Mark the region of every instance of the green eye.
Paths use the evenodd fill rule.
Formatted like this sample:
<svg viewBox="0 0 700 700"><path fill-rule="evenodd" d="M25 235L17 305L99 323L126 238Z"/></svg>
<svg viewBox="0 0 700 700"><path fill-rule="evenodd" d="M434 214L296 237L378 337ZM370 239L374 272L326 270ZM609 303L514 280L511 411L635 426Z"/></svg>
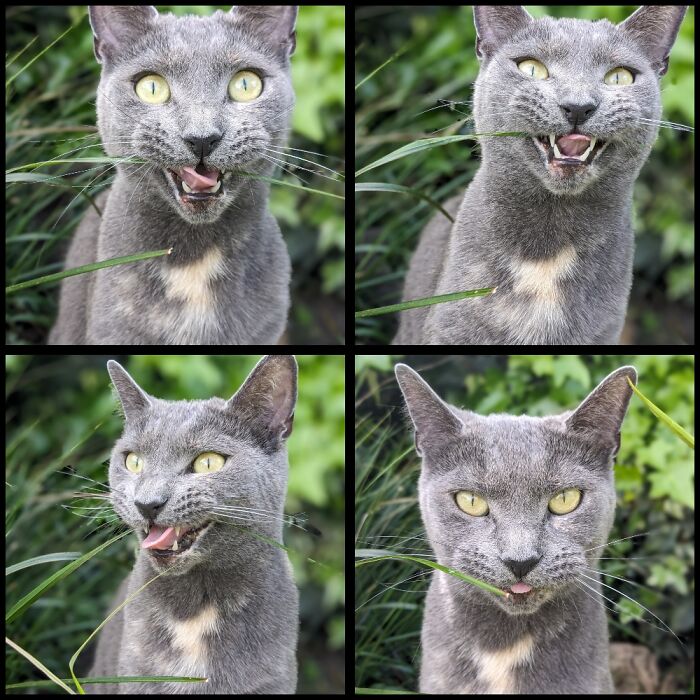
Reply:
<svg viewBox="0 0 700 700"><path fill-rule="evenodd" d="M164 104L170 97L170 90L167 81L161 76L154 74L150 74L142 78L136 83L135 90L139 98L144 102L148 104Z"/></svg>
<svg viewBox="0 0 700 700"><path fill-rule="evenodd" d="M133 473L138 474L142 472L143 468L143 459L137 454L132 452L132 453L127 454L125 461L125 465L128 470Z"/></svg>
<svg viewBox="0 0 700 700"><path fill-rule="evenodd" d="M220 454L211 452L207 452L200 455L194 460L193 467L195 473L207 473L219 471L223 466L225 462L225 458Z"/></svg>
<svg viewBox="0 0 700 700"><path fill-rule="evenodd" d="M488 515L489 509L486 500L470 491L461 491L456 494L455 499L458 506L463 512L476 517Z"/></svg>
<svg viewBox="0 0 700 700"><path fill-rule="evenodd" d="M567 514L576 509L580 502L581 498L581 493L579 489L573 488L567 488L556 494L548 503L549 509L552 513L559 515Z"/></svg>
<svg viewBox="0 0 700 700"><path fill-rule="evenodd" d="M262 80L258 75L250 71L240 71L234 75L229 84L228 89L229 95L234 101L243 102L248 102L257 98L262 93Z"/></svg>
<svg viewBox="0 0 700 700"><path fill-rule="evenodd" d="M534 59L527 59L518 63L518 69L522 72L537 80L543 80L549 77L548 69L541 62Z"/></svg>
<svg viewBox="0 0 700 700"><path fill-rule="evenodd" d="M604 78L604 83L611 86L620 86L629 85L634 83L634 76L628 69L621 67L617 67L606 74Z"/></svg>

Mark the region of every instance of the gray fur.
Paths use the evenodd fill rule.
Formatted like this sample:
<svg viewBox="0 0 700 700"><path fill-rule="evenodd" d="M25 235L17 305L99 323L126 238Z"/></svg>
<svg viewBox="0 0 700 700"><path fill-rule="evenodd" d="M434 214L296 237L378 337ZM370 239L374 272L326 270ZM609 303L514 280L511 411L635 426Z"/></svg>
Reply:
<svg viewBox="0 0 700 700"><path fill-rule="evenodd" d="M281 148L286 141L294 99L288 60L294 48L296 6L236 6L228 13L218 11L208 17L176 17L145 6L90 6L90 19L94 34L96 58L103 64L97 99L98 125L104 148L110 156L137 156L148 164L117 164L114 185L97 200L103 217L90 208L75 233L65 265L69 268L124 255L173 248L171 255L69 278L62 283L59 316L49 338L49 344L276 344L285 328L289 303L290 259L277 222L267 208L268 183L238 174L236 170L270 176L275 166L265 157L267 147ZM198 166L199 162L223 172L223 194L209 201L184 204L167 170ZM263 92L252 102L235 102L227 94L227 85L237 70L254 69L263 75ZM170 86L171 98L166 104L145 104L135 95L134 82L150 72L164 77ZM208 154L191 139L220 138Z"/></svg>
<svg viewBox="0 0 700 700"><path fill-rule="evenodd" d="M482 137L482 164L462 198L450 200L446 208L456 217L454 225L437 213L424 230L410 264L402 299L406 300L484 287L497 287L495 294L401 312L395 344L617 344L622 329L631 286L634 242L630 216L633 185L655 141L661 110L658 78L666 71L668 56L685 12L685 6L644 6L619 25L573 19L533 18L522 8L513 6L474 6L478 55L481 65L474 92L475 133L520 131L530 135L579 133L607 141L607 147L588 166L562 168L559 176L545 164L543 153L530 137ZM620 65L637 71L633 85L604 85L604 74ZM529 57L541 61L550 72L547 80L536 80L518 70L516 63ZM592 114L571 122L562 106L593 107Z"/></svg>
<svg viewBox="0 0 700 700"><path fill-rule="evenodd" d="M608 632L598 575L586 567L596 568L614 519L615 499L613 460L619 446L619 432L632 392L626 380L637 381L634 367L622 367L605 378L576 410L545 418L504 415L482 416L446 405L412 369L399 363L395 372L416 431L416 444L423 461L418 495L426 533L439 562L504 590L521 580L535 590L517 604L440 572L433 573L424 611L420 689L421 693L503 693L514 694L609 693L613 690L608 661ZM583 491L579 506L565 516L549 512L547 502L561 489L574 487ZM455 492L468 489L487 500L489 513L477 518L456 507ZM526 574L514 573L519 564L530 561Z"/></svg>
<svg viewBox="0 0 700 700"><path fill-rule="evenodd" d="M208 677L207 684L155 683L91 686L91 693L295 693L297 675L296 651L298 620L298 595L287 553L225 522L215 521L191 547L170 561L157 558L149 549L139 549L134 569L120 588L111 610L160 572L166 571L111 620L100 635L92 676L131 675L188 675ZM247 521L239 515L230 522L282 543L282 520L288 469L285 439L290 434L296 395L297 368L293 355L264 357L231 400L167 401L147 396L119 364L109 360L108 368L126 418L124 432L112 451L109 474L114 510L127 525L134 528L140 544L145 538L143 528L155 524L163 526L198 526L214 517L210 509L227 503L259 510ZM194 474L191 464L200 453L214 451L228 458L219 472ZM136 475L125 468L125 455L137 451L144 459L143 472ZM136 506L137 502L163 503L150 523Z"/></svg>

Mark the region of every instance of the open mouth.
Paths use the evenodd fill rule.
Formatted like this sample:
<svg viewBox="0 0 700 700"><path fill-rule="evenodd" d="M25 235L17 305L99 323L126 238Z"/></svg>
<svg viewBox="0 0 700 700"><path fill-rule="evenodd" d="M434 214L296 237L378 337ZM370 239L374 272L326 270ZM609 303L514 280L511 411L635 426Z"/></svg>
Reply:
<svg viewBox="0 0 700 700"><path fill-rule="evenodd" d="M549 134L533 138L534 142L546 157L547 163L565 167L578 167L590 165L597 156L606 148L608 144L594 137L587 136L583 134L572 133L561 135Z"/></svg>
<svg viewBox="0 0 700 700"><path fill-rule="evenodd" d="M215 168L207 169L200 163L195 167L187 166L174 170L167 171L177 188L180 198L184 201L206 201L221 196L224 190L223 183L223 172Z"/></svg>
<svg viewBox="0 0 700 700"><path fill-rule="evenodd" d="M141 545L141 549L148 549L152 555L159 557L170 557L179 556L191 548L203 532L207 530L212 522L208 522L193 529L186 526L161 526L153 524L148 528L144 528L146 536Z"/></svg>

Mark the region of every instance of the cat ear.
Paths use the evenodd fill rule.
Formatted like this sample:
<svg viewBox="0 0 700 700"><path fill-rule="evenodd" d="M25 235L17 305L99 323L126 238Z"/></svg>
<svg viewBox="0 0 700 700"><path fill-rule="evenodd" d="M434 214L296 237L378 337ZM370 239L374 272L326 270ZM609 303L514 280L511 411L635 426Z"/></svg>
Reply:
<svg viewBox="0 0 700 700"><path fill-rule="evenodd" d="M498 5L496 6L474 6L474 20L477 34L476 47L476 54L479 59L484 59L497 50L505 41L510 40L515 32L529 24L534 18L521 6L510 6Z"/></svg>
<svg viewBox="0 0 700 700"><path fill-rule="evenodd" d="M102 64L105 59L114 59L123 46L131 44L136 37L142 34L147 26L160 13L152 6L89 6L89 19L94 37L94 50L97 61Z"/></svg>
<svg viewBox="0 0 700 700"><path fill-rule="evenodd" d="M297 364L293 355L270 355L262 358L233 397L226 404L226 409L249 426L254 435L265 449L276 450L292 431L294 412L297 396Z"/></svg>
<svg viewBox="0 0 700 700"><path fill-rule="evenodd" d="M631 36L637 44L641 46L660 77L667 72L670 53L688 6L642 6L617 27Z"/></svg>
<svg viewBox="0 0 700 700"><path fill-rule="evenodd" d="M285 57L293 55L296 45L295 26L298 13L298 6L244 6L233 6L230 12L251 34L263 37L265 41L276 48L282 47Z"/></svg>
<svg viewBox="0 0 700 700"><path fill-rule="evenodd" d="M409 413L415 429L415 444L417 453L422 456L425 448L436 447L441 447L462 433L464 425L451 409L415 371L406 365L400 363L395 366L395 374Z"/></svg>
<svg viewBox="0 0 700 700"><path fill-rule="evenodd" d="M113 360L107 361L107 368L112 381L125 416L127 420L151 406L151 398L138 385L124 368L120 364Z"/></svg>
<svg viewBox="0 0 700 700"><path fill-rule="evenodd" d="M611 373L593 390L573 413L566 420L567 428L612 449L612 458L616 456L620 443L620 429L633 392L629 384L628 379L636 386L637 380L637 373L635 368L631 366L625 366Z"/></svg>

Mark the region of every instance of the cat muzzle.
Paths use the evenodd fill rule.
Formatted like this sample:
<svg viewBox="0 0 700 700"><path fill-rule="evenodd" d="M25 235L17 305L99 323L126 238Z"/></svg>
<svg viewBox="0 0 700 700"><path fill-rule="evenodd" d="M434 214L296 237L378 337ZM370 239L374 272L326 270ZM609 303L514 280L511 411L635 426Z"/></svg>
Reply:
<svg viewBox="0 0 700 700"><path fill-rule="evenodd" d="M167 170L175 184L181 199L191 201L200 201L220 196L223 191L223 172L215 168L209 169L200 164L195 167L187 166L174 170Z"/></svg>
<svg viewBox="0 0 700 700"><path fill-rule="evenodd" d="M185 526L161 526L153 524L148 528L144 528L146 536L141 545L141 549L148 549L153 554L159 556L168 556L177 555L189 549L203 532L208 528L211 523L207 523L196 528L189 528Z"/></svg>
<svg viewBox="0 0 700 700"><path fill-rule="evenodd" d="M536 145L545 155L548 163L564 166L580 167L590 165L593 161L606 147L607 143L600 140L583 134L572 133L558 136L550 132L550 134L532 138Z"/></svg>

